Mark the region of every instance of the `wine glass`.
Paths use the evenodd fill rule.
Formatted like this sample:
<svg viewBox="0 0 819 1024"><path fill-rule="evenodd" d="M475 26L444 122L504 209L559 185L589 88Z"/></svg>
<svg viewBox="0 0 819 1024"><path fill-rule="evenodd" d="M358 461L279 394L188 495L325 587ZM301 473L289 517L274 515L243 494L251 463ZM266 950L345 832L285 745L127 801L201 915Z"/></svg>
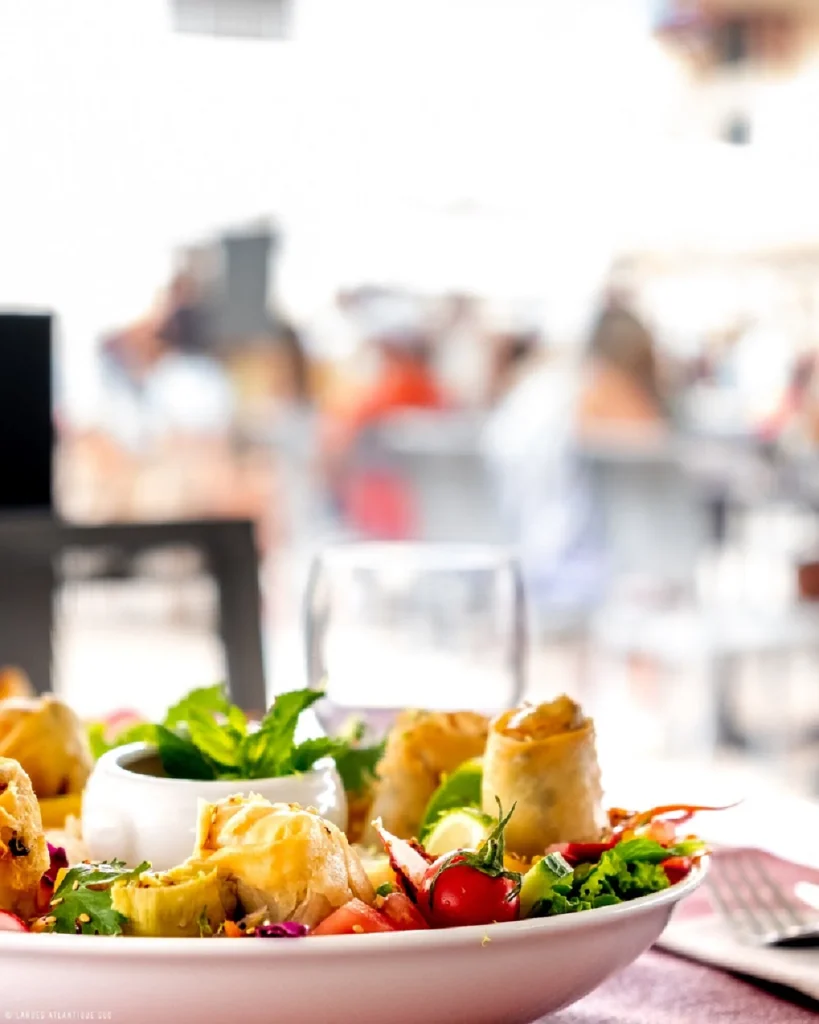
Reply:
<svg viewBox="0 0 819 1024"><path fill-rule="evenodd" d="M375 733L384 733L400 708L413 707L446 710L473 709L490 713L520 702L525 683L526 621L523 586L518 561L504 549L490 546L380 542L342 544L327 549L315 558L309 575L305 604L306 671L309 686L325 686L326 696L316 709L324 727L332 733L353 716L367 721Z"/></svg>

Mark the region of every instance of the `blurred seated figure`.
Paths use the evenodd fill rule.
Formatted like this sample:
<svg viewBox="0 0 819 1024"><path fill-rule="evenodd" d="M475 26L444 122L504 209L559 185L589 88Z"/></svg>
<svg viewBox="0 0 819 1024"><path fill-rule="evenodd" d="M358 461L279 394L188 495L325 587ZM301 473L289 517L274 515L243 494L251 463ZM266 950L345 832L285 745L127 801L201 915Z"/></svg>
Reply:
<svg viewBox="0 0 819 1024"><path fill-rule="evenodd" d="M602 578L602 544L591 488L575 450L577 410L581 392L580 374L571 360L547 349L538 335L527 345L525 359L516 345L507 350L501 363L505 372L511 362L518 372L506 378L507 388L499 396L485 428L482 448L494 478L510 542L519 552L530 601L538 622L543 628L589 606L599 592Z"/></svg>
<svg viewBox="0 0 819 1024"><path fill-rule="evenodd" d="M385 294L374 297L366 306L364 327L365 341L373 347L376 363L371 381L356 394L330 412L322 437L322 461L328 486L339 511L348 518L350 513L366 531L393 537L405 535L410 530L405 505L408 499L401 482L386 470L363 469L355 465L356 450L369 431L398 414L415 410L438 411L451 405L433 369L431 340L418 305L407 296ZM389 512L382 523L377 510L379 505Z"/></svg>
<svg viewBox="0 0 819 1024"><path fill-rule="evenodd" d="M500 316L496 313L489 316L489 344L492 355L485 404L490 408L496 405L514 387L521 377L526 375L534 364L543 357L537 328L530 322L519 317Z"/></svg>
<svg viewBox="0 0 819 1024"><path fill-rule="evenodd" d="M169 434L225 436L233 424L234 400L231 385L221 365L210 353L207 306L194 281L186 272L177 275L146 315L104 342L103 355L105 373L106 407L104 428L128 448L139 448Z"/></svg>
<svg viewBox="0 0 819 1024"><path fill-rule="evenodd" d="M661 390L657 357L651 334L635 315L619 305L610 305L600 316L593 330L587 353L586 367L577 412L578 430L584 436L610 436L612 431L640 436L661 436L665 433L667 417Z"/></svg>

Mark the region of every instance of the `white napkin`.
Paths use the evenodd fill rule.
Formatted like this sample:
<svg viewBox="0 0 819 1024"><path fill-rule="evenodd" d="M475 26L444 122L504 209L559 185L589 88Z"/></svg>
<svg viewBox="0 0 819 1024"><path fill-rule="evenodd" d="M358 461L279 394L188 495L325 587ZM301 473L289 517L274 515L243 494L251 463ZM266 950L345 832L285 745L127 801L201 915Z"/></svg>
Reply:
<svg viewBox="0 0 819 1024"><path fill-rule="evenodd" d="M784 985L819 1000L819 947L766 947L744 942L734 934L714 905L700 893L695 896L689 914L684 904L673 918L658 942L660 948L698 961L769 982ZM757 851L757 855L766 858L769 868L790 898L804 906L807 921L814 915L819 926L819 912L817 908L819 888L810 878L816 879L815 873ZM712 870L719 870L719 858L732 855L725 851L715 856ZM800 876L806 880L797 881Z"/></svg>
<svg viewBox="0 0 819 1024"><path fill-rule="evenodd" d="M762 980L787 986L819 1000L819 948L799 948L759 947L739 942L721 919L715 916L687 919L672 920L658 943L660 948L695 960Z"/></svg>

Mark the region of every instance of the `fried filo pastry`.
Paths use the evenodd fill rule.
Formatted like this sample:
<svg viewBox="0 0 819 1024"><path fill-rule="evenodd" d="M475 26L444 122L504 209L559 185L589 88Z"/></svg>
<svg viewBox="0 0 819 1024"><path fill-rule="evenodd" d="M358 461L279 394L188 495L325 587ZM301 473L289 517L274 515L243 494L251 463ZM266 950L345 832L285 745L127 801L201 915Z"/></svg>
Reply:
<svg viewBox="0 0 819 1024"><path fill-rule="evenodd" d="M489 722L485 716L470 711L444 712L407 710L400 714L388 737L384 754L376 769L377 778L370 815L371 820L380 818L386 830L405 840L416 837L430 798L445 776L452 773L467 760L481 755L485 747ZM364 845L377 845L379 840L370 826L362 837Z"/></svg>
<svg viewBox="0 0 819 1024"><path fill-rule="evenodd" d="M42 826L40 811L29 777L18 762L7 758L0 758L0 909L10 911L25 920L33 916L37 911L40 881L50 864L48 849Z"/></svg>
<svg viewBox="0 0 819 1024"><path fill-rule="evenodd" d="M376 895L362 863L342 831L314 811L295 804L271 803L258 795L231 797L212 804L201 802L196 843L191 860L193 864L216 868L220 875L234 882L239 902L245 914L261 910L274 922L292 921L314 927L336 909L355 897L371 905Z"/></svg>
<svg viewBox="0 0 819 1024"><path fill-rule="evenodd" d="M93 761L84 726L73 710L53 695L47 694L39 698L11 698L0 702L0 757L9 757L19 762L29 777L35 793L40 800L81 793L93 766ZM72 805L66 813L76 813L76 808Z"/></svg>
<svg viewBox="0 0 819 1024"><path fill-rule="evenodd" d="M604 826L601 779L596 750L594 724L569 697L562 696L551 702L509 710L496 717L491 724L484 757L482 802L485 813L497 815L499 799L505 813L515 804L515 810L506 829L506 841L509 851L525 858L541 855L551 844L570 841L593 841L599 837Z"/></svg>

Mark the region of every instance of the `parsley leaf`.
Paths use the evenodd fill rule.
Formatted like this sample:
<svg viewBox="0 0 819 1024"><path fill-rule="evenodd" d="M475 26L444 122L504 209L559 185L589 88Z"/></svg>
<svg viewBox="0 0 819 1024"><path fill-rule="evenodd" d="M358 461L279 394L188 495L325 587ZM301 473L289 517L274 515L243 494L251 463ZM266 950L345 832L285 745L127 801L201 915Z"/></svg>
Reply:
<svg viewBox="0 0 819 1024"><path fill-rule="evenodd" d="M111 887L118 880L135 878L150 868L150 864L144 862L134 869L127 868L123 862L115 860L107 863L80 864L68 871L54 894L46 924L53 932L110 935L121 934L125 917L112 908Z"/></svg>

